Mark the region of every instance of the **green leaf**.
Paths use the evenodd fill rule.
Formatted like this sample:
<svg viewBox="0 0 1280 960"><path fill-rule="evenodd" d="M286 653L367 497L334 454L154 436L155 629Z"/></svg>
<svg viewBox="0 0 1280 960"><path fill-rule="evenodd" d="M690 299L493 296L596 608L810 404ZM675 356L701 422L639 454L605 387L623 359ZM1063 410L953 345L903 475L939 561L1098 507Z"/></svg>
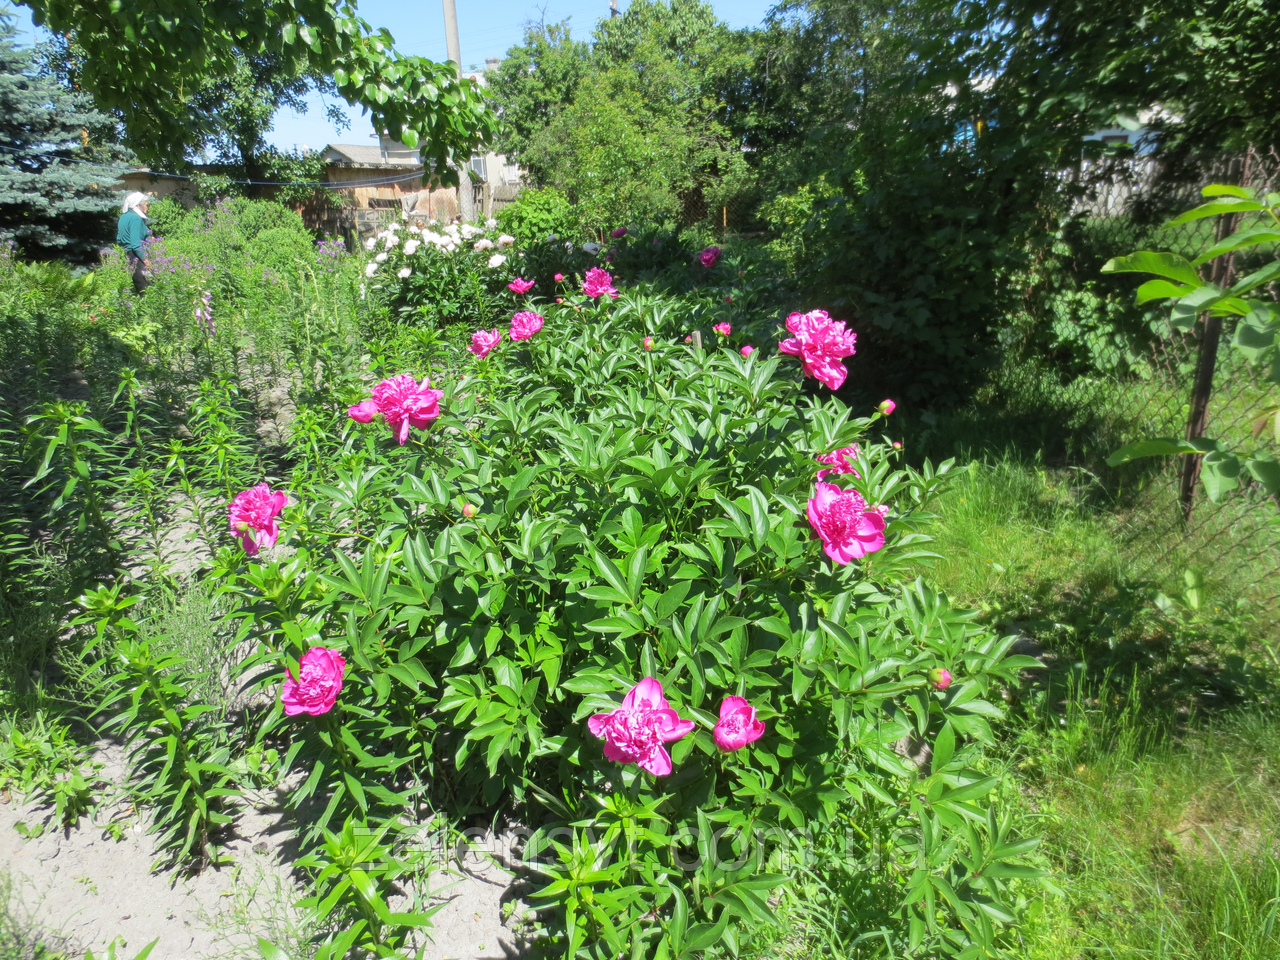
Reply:
<svg viewBox="0 0 1280 960"><path fill-rule="evenodd" d="M1133 272L1154 274L1161 277L1194 287L1200 286L1203 282L1191 263L1177 254L1146 251L1140 251L1130 255L1111 259L1102 268L1103 273Z"/></svg>
<svg viewBox="0 0 1280 960"><path fill-rule="evenodd" d="M1227 196L1250 200L1254 199L1254 194L1251 189L1231 184L1211 184L1202 188L1201 193L1203 197L1216 197Z"/></svg>
<svg viewBox="0 0 1280 960"><path fill-rule="evenodd" d="M1261 484L1268 494L1274 496L1280 493L1280 463L1268 455L1262 454L1255 454L1255 456L1246 460L1245 465L1250 474Z"/></svg>
<svg viewBox="0 0 1280 960"><path fill-rule="evenodd" d="M954 754L956 744L954 730L949 723L943 726L936 737L933 750L932 769L936 772L946 767Z"/></svg>
<svg viewBox="0 0 1280 960"><path fill-rule="evenodd" d="M980 780L973 783L947 790L938 798L939 802L961 802L975 799L988 795L998 784L1000 779L993 777Z"/></svg>
<svg viewBox="0 0 1280 960"><path fill-rule="evenodd" d="M1133 442L1119 449L1109 456L1105 462L1110 466L1118 466L1139 458L1154 456L1165 456L1177 454L1193 454L1210 452L1217 449L1217 443L1201 437L1191 441L1173 438L1157 438Z"/></svg>
<svg viewBox="0 0 1280 960"><path fill-rule="evenodd" d="M1267 209L1263 204L1249 198L1228 196L1221 196L1182 214L1165 224L1166 228L1221 214L1250 212L1261 211Z"/></svg>
<svg viewBox="0 0 1280 960"><path fill-rule="evenodd" d="M1179 298L1185 296L1196 288L1183 284L1178 284L1162 279L1155 279L1143 283L1136 292L1136 304L1141 305L1156 299Z"/></svg>
<svg viewBox="0 0 1280 960"><path fill-rule="evenodd" d="M1239 487L1238 479L1241 469L1241 463L1236 455L1216 450L1203 458L1201 469L1201 479L1212 502L1219 502L1226 493Z"/></svg>

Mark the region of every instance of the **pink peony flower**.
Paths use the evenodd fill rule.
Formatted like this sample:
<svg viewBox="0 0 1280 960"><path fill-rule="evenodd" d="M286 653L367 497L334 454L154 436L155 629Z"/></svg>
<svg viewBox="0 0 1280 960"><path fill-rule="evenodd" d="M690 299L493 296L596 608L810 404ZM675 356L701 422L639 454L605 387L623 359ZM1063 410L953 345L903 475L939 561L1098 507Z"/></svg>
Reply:
<svg viewBox="0 0 1280 960"><path fill-rule="evenodd" d="M558 283L564 281L564 275L561 273L556 273L554 276L554 281Z"/></svg>
<svg viewBox="0 0 1280 960"><path fill-rule="evenodd" d="M472 518L477 514L477 510L476 506L470 503L464 503L461 509L462 514L468 519Z"/></svg>
<svg viewBox="0 0 1280 960"><path fill-rule="evenodd" d="M786 321L787 329L796 336L780 342L778 351L800 357L804 374L815 378L833 390L841 386L848 373L840 359L855 353L855 334L847 329L844 321L833 321L825 311L818 310L805 314L793 313Z"/></svg>
<svg viewBox="0 0 1280 960"><path fill-rule="evenodd" d="M928 682L937 690L944 691L951 685L952 677L950 671L944 668L932 668L928 674Z"/></svg>
<svg viewBox="0 0 1280 960"><path fill-rule="evenodd" d="M732 334L732 325L728 322L723 322L713 326L713 330L719 335L727 337Z"/></svg>
<svg viewBox="0 0 1280 960"><path fill-rule="evenodd" d="M715 266L721 254L721 249L717 246L709 246L702 251L699 255L699 261L704 268L711 268Z"/></svg>
<svg viewBox="0 0 1280 960"><path fill-rule="evenodd" d="M817 481L814 496L808 501L807 514L811 525L823 542L825 551L831 560L842 565L881 549L884 545L885 519L876 512L868 510L865 500L856 491L846 491L833 484Z"/></svg>
<svg viewBox="0 0 1280 960"><path fill-rule="evenodd" d="M503 335L497 328L492 330L477 330L472 335L472 341L468 350L481 359L486 358L493 349L498 346L502 339Z"/></svg>
<svg viewBox="0 0 1280 960"><path fill-rule="evenodd" d="M645 351L652 351L654 347L654 339L650 336L646 336L642 342L642 346Z"/></svg>
<svg viewBox="0 0 1280 960"><path fill-rule="evenodd" d="M732 303L733 299L731 295L727 295L723 298L725 303Z"/></svg>
<svg viewBox="0 0 1280 960"><path fill-rule="evenodd" d="M291 670L286 668L287 676L282 685L281 700L286 715L293 716L302 713L318 716L330 711L342 689L345 660L341 654L336 651L322 647L312 647L300 659L298 676L295 680Z"/></svg>
<svg viewBox="0 0 1280 960"><path fill-rule="evenodd" d="M542 329L544 317L530 311L522 311L513 315L509 332L510 338L514 341L528 340Z"/></svg>
<svg viewBox="0 0 1280 960"><path fill-rule="evenodd" d="M525 280L519 277L517 277L508 284L508 288L515 293L521 295L525 294L536 285L535 281L529 280Z"/></svg>
<svg viewBox="0 0 1280 960"><path fill-rule="evenodd" d="M627 227L617 227L610 233L611 237L616 239L627 235L628 231Z"/></svg>
<svg viewBox="0 0 1280 960"><path fill-rule="evenodd" d="M583 283L583 292L588 296L594 298L606 295L616 299L618 293L612 284L612 276L602 268L594 267L587 271Z"/></svg>
<svg viewBox="0 0 1280 960"><path fill-rule="evenodd" d="M755 708L744 698L737 696L726 696L722 702L718 721L714 728L713 735L717 746L721 751L730 752L738 750L759 739L765 733L765 724L756 718Z"/></svg>
<svg viewBox="0 0 1280 960"><path fill-rule="evenodd" d="M753 346L748 344L743 346L740 350L741 355L745 358L748 358L756 350Z"/></svg>
<svg viewBox="0 0 1280 960"><path fill-rule="evenodd" d="M257 554L260 548L270 548L277 542L279 529L276 519L288 501L284 492L272 492L267 483L261 483L236 495L229 506L230 531L239 538L246 554L252 556Z"/></svg>
<svg viewBox="0 0 1280 960"><path fill-rule="evenodd" d="M850 474L856 477L861 477L854 467L850 458L856 459L858 452L857 444L825 454L817 455L815 459L819 462L828 465L828 469L818 470L817 479L821 480L826 476L833 473L837 475Z"/></svg>
<svg viewBox="0 0 1280 960"><path fill-rule="evenodd" d="M656 776L667 776L673 771L671 759L663 744L677 740L694 730L694 721L681 719L665 698L660 681L647 676L626 695L621 706L608 713L595 714L589 718L588 727L592 735L605 740L604 755L609 760L622 763L634 763Z"/></svg>
<svg viewBox="0 0 1280 960"><path fill-rule="evenodd" d="M877 409L882 415L887 416L892 414L896 408L896 404L893 400L885 399L879 405Z"/></svg>
<svg viewBox="0 0 1280 960"><path fill-rule="evenodd" d="M420 386L411 375L402 374L382 381L372 389L372 399L349 408L349 416L358 422L369 423L379 413L392 429L401 445L407 441L410 427L424 430L440 413L438 402L444 391L430 389L430 379L424 377Z"/></svg>

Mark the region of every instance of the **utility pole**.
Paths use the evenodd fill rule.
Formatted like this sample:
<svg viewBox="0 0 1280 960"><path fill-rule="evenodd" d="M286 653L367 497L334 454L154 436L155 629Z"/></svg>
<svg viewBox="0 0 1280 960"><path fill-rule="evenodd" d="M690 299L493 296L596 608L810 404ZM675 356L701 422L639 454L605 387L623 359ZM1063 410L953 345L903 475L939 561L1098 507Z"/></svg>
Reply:
<svg viewBox="0 0 1280 960"><path fill-rule="evenodd" d="M611 11L610 15L611 19L619 16L618 0L611 0L611 4L610 7Z"/></svg>
<svg viewBox="0 0 1280 960"><path fill-rule="evenodd" d="M443 0L443 5L448 59L454 63L460 80L462 71L455 0ZM470 158L465 158L462 163L456 167L459 178L459 212L464 222L470 222L475 219L474 198L468 170Z"/></svg>

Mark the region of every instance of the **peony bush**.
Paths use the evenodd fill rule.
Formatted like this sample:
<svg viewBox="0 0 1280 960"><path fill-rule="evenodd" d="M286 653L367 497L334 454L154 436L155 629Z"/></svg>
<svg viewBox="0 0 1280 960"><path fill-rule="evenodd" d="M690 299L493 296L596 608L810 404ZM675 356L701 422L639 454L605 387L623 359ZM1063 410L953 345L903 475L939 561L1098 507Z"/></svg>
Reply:
<svg viewBox="0 0 1280 960"><path fill-rule="evenodd" d="M522 836L521 861L533 881L543 943L560 957L678 957L713 949L736 951L773 933L772 897L802 897L815 877L860 890L845 907L893 953L964 958L997 952L1017 917L1017 884L1038 873L1022 860L1036 842L1017 837L998 800L999 777L984 758L1005 687L1030 663L903 569L926 551L929 497L946 472L901 466L879 411L858 417L829 395L806 394L802 379L843 380L854 337L823 313L792 316L776 349L741 352L725 337L701 350L664 298L620 291L601 269L567 302L514 313L509 331L477 329L450 377L404 370L328 412L320 470L294 474L277 544L254 555L229 537L214 570L256 650L239 664L240 681L275 704L255 729L256 744L275 749L304 840L337 850L363 830L404 857L428 811L498 820ZM351 924L326 949L391 950L399 928L351 901ZM381 416L391 434L362 426Z"/></svg>

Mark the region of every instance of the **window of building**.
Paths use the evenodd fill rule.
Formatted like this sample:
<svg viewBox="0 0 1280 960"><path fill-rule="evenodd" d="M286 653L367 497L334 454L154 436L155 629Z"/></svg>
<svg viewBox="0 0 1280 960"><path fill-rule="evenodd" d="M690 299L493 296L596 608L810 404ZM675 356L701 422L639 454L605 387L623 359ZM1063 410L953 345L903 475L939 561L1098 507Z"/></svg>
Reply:
<svg viewBox="0 0 1280 960"><path fill-rule="evenodd" d="M487 181L488 177L487 172L487 158L483 155L472 155L470 162L470 169L481 179Z"/></svg>

